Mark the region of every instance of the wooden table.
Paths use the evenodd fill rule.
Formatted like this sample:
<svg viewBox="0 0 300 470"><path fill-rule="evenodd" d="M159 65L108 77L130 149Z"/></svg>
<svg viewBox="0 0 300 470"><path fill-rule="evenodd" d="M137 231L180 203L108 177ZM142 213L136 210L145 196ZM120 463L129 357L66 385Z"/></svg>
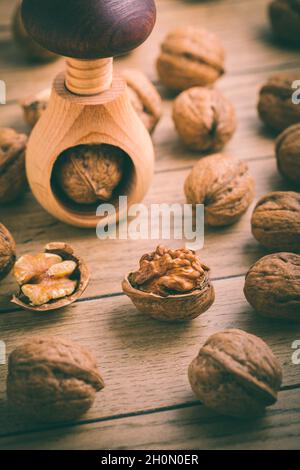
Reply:
<svg viewBox="0 0 300 470"><path fill-rule="evenodd" d="M95 404L88 414L72 425L38 426L23 420L6 407L5 396L6 366L0 366L0 448L5 449L206 449L280 449L300 448L300 366L292 363L292 342L300 337L300 326L265 320L257 316L246 302L243 293L244 276L250 266L265 253L251 236L250 225L251 210L233 227L206 231L205 247L199 256L211 267L216 291L216 302L210 310L196 321L187 324L171 325L157 322L139 314L121 291L121 281L125 273L136 267L140 256L154 248L154 241L99 241L94 231L87 231L65 226L46 213L28 192L24 200L10 207L0 207L0 220L9 227L17 241L19 255L40 250L47 242L59 239L70 242L86 259L92 271L92 281L82 300L64 311L42 316L24 312L10 304L10 298L16 287L11 276L0 283L0 339L6 341L8 354L24 340L32 335L45 334L68 336L94 351L106 382L106 389L99 394ZM271 190L289 189L276 170L273 139L265 130L257 117L256 104L259 87L274 71L300 71L299 52L280 47L272 41L266 13L267 0L223 0L190 2L182 0L159 0L158 5L158 21L154 33L145 45L129 56L118 61L117 67L136 66L145 71L153 81L157 81L154 64L160 41L168 30L178 25L193 24L209 28L220 36L227 50L227 73L218 85L236 105L239 123L238 132L225 151L248 162L257 184L257 198ZM263 419L247 422L220 417L204 408L193 396L187 378L187 366L210 334L228 327L236 327L261 336L279 357L284 369L284 380L277 404L268 410ZM9 31L9 18L15 2L11 0L0 0L0 78L6 81L8 89L8 103L0 109L0 125L26 130L17 100L49 85L57 72L63 68L63 62L41 66L30 66L26 64L12 42ZM155 179L145 203L184 203L183 182L198 157L186 151L179 143L171 119L171 99L165 98L164 103L164 116L154 136L157 157Z"/></svg>

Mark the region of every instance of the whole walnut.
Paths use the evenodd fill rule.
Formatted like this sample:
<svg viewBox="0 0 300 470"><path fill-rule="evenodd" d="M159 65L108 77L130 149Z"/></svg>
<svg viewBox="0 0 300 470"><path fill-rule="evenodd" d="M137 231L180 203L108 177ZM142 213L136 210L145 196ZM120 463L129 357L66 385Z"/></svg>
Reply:
<svg viewBox="0 0 300 470"><path fill-rule="evenodd" d="M300 187L300 123L289 127L279 136L276 142L276 155L278 168L281 174L299 187Z"/></svg>
<svg viewBox="0 0 300 470"><path fill-rule="evenodd" d="M200 350L198 356L192 361L188 372L190 384L195 394L205 406L221 414L235 417L252 418L262 414L267 406L273 405L277 400L277 394L282 382L282 370L279 362L272 351L264 341L258 337L237 329L228 329L211 336Z"/></svg>
<svg viewBox="0 0 300 470"><path fill-rule="evenodd" d="M24 26L21 14L21 2L17 7L14 14L12 24L12 30L13 36L17 45L20 49L26 58L31 61L43 62L47 62L52 61L58 58L57 55L45 49L36 42L27 32Z"/></svg>
<svg viewBox="0 0 300 470"><path fill-rule="evenodd" d="M285 43L285 42L293 44L300 45L300 0L273 0L269 6L269 14L273 31L275 36L280 40Z"/></svg>
<svg viewBox="0 0 300 470"><path fill-rule="evenodd" d="M38 93L30 96L20 102L21 108L22 106L25 121L32 129L40 118L46 109L48 105L51 93L51 89L45 89Z"/></svg>
<svg viewBox="0 0 300 470"><path fill-rule="evenodd" d="M152 133L155 129L162 115L162 101L160 96L155 87L143 72L137 69L126 69L121 72L121 76L124 78L128 86L129 97L134 108L149 132Z"/></svg>
<svg viewBox="0 0 300 470"><path fill-rule="evenodd" d="M191 320L208 310L213 303L215 298L214 290L209 277L209 268L201 263L200 259L196 256L195 252L187 249L182 249L172 250L162 246L158 246L156 251L144 255L140 261L140 267L138 271L131 273L124 279L122 287L124 292L132 301L139 311L144 312L155 318L163 320Z"/></svg>
<svg viewBox="0 0 300 470"><path fill-rule="evenodd" d="M265 256L252 266L246 276L244 291L247 300L258 313L268 317L289 320L300 320L300 256L296 254L283 252Z"/></svg>
<svg viewBox="0 0 300 470"><path fill-rule="evenodd" d="M127 155L121 149L105 144L93 144L89 145L81 145L68 149L59 157L54 170L54 181L62 192L72 201L79 204L94 204L101 201L109 201L112 199L114 192L122 180L125 163L128 159Z"/></svg>
<svg viewBox="0 0 300 470"><path fill-rule="evenodd" d="M4 225L0 223L0 280L7 276L7 275L11 270L15 262L16 258L16 245L14 240L11 234L8 230Z"/></svg>
<svg viewBox="0 0 300 470"><path fill-rule="evenodd" d="M26 188L25 159L25 155L27 140L27 136L23 134L19 134L15 130L8 128L0 128L0 205L10 203L19 198L24 192Z"/></svg>
<svg viewBox="0 0 300 470"><path fill-rule="evenodd" d="M300 193L292 192L272 192L261 198L255 208L252 217L252 232L254 236L264 247L280 251L290 251L295 252L300 251Z"/></svg>
<svg viewBox="0 0 300 470"><path fill-rule="evenodd" d="M300 122L300 106L293 103L292 98L292 94L294 93L293 84L294 81L299 80L299 75L295 73L281 73L271 76L266 84L261 88L258 106L259 115L263 122L273 130L279 132L280 132L292 125Z"/></svg>
<svg viewBox="0 0 300 470"><path fill-rule="evenodd" d="M174 102L173 109L173 118L175 126L182 141L186 146L192 150L202 151L219 150L230 140L236 129L236 117L235 110L232 104L222 93L217 90L199 87L195 87L181 93Z"/></svg>
<svg viewBox="0 0 300 470"><path fill-rule="evenodd" d="M157 61L157 68L159 76L163 84L168 88L174 90L184 90L196 86L204 86L213 84L219 78L224 74L225 53L222 44L216 35L206 30L188 26L177 28L169 33L164 40L161 46L161 52Z"/></svg>
<svg viewBox="0 0 300 470"><path fill-rule="evenodd" d="M188 204L205 204L205 224L213 226L225 226L235 223L246 211L254 199L254 181L249 172L246 164L227 155L219 154L214 154L200 159L187 178L184 187Z"/></svg>
<svg viewBox="0 0 300 470"><path fill-rule="evenodd" d="M90 352L78 344L67 339L56 337L41 336L32 338L14 350L9 356L7 384L7 392L8 402L15 412L31 420L43 422L73 421L80 417L93 405L96 395L104 386L103 380L98 370L95 358Z"/></svg>

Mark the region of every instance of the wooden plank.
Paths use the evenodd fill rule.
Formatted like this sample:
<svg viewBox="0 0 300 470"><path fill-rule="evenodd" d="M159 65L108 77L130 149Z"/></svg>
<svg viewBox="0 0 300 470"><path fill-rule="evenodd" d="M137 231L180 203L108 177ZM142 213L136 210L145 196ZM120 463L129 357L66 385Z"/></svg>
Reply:
<svg viewBox="0 0 300 470"><path fill-rule="evenodd" d="M299 366L292 365L292 342L300 336L300 325L281 324L282 322L269 321L256 315L246 301L243 294L244 277L215 281L216 301L210 310L193 322L182 324L166 324L151 319L137 312L127 297L121 296L76 304L62 312L40 316L23 312L0 315L0 338L6 342L8 353L26 339L39 334L67 336L90 348L94 352L106 383L106 388L97 396L97 400L93 408L83 419L102 419L126 413L143 412L155 409L195 402L187 378L187 367L207 338L214 332L233 327L240 328L258 335L267 341L283 365L284 371L284 386L291 386L299 383ZM0 366L0 435L12 432L32 429L33 424L24 422L5 406L5 384L6 366Z"/></svg>
<svg viewBox="0 0 300 470"><path fill-rule="evenodd" d="M45 244L58 238L71 244L78 249L91 268L92 274L90 285L83 297L88 298L120 292L120 284L123 276L131 270L137 267L140 256L146 252L153 250L158 241L140 240L137 247L136 240L98 240L94 230L87 231L67 226L57 221L49 215L34 201L32 196L28 193L24 200L11 206L0 208L0 220L12 230L17 242L19 255L30 252L35 252L41 250ZM265 253L250 234L250 227L251 209L236 225L221 229L206 229L205 246L201 253L201 257L212 269L213 277L217 278L240 275L246 273L251 264ZM157 203L184 203L183 185L189 169L166 173L158 173L155 178L154 184L144 203L148 206ZM286 184L277 173L275 159L268 159L249 162L250 172L256 177L257 193L257 198L272 190L287 188ZM11 307L9 300L16 287L11 275L0 283L0 312ZM183 245L177 241L168 243L173 246Z"/></svg>
<svg viewBox="0 0 300 470"><path fill-rule="evenodd" d="M185 409L168 410L157 413L121 418L113 421L92 423L74 427L9 437L0 439L0 449L19 449L44 450L48 449L63 450L157 450L180 450L189 449L206 450L211 449L238 450L300 450L300 418L299 389L281 392L279 402L273 407L269 409L264 417L251 421L246 421L217 416L199 404Z"/></svg>

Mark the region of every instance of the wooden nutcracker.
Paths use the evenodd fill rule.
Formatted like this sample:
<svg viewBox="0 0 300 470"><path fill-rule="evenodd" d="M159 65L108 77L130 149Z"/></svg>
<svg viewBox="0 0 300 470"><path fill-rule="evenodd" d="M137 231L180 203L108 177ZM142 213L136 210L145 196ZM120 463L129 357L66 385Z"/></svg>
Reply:
<svg viewBox="0 0 300 470"><path fill-rule="evenodd" d="M66 57L66 70L55 79L49 106L32 132L27 149L26 162L28 180L33 193L42 206L55 217L68 224L83 227L94 227L100 222L96 214L96 207L101 203L85 205L70 200L58 190L55 178L55 167L59 158L67 152L83 145L104 144L122 150L127 159L122 180L111 201L116 203L118 195L128 195L128 205L141 201L149 188L153 173L154 155L152 143L149 134L133 109L127 94L126 85L123 79L113 74L113 57L126 53L143 43L149 35L154 27L156 15L154 0L63 0L23 0L22 9L22 17L27 31L41 46L55 53ZM109 218L105 217L100 221L104 224L109 223ZM118 217L125 215L118 212Z"/></svg>

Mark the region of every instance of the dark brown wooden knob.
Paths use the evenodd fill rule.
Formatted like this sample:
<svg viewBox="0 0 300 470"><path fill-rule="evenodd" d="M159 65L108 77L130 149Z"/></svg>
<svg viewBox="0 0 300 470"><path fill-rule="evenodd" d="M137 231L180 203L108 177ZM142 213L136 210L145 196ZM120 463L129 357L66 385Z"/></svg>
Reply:
<svg viewBox="0 0 300 470"><path fill-rule="evenodd" d="M156 18L156 9L154 0L23 0L22 9L22 15L25 26L29 34L42 46L52 52L68 57L79 59L97 59L117 56L130 51L144 42L150 34L154 26Z"/></svg>

